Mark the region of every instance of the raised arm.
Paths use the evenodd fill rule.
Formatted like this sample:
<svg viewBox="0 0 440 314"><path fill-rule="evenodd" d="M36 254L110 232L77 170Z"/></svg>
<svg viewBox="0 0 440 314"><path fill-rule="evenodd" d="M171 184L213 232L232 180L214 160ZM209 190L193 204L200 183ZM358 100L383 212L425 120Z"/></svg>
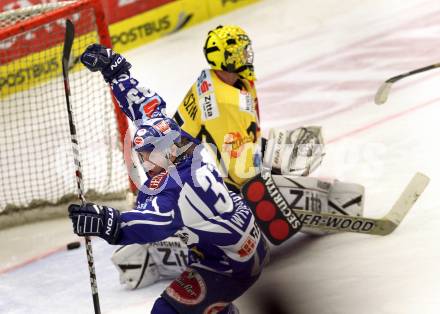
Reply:
<svg viewBox="0 0 440 314"><path fill-rule="evenodd" d="M99 71L103 76L105 81L110 84L111 89L121 109L127 116L131 120L138 126L150 118L162 117L166 116L165 110L166 104L164 100L156 93L147 88L139 86L139 82L135 78L131 77L130 72L131 65L124 57L108 48L98 44L89 45L81 56L80 60L90 71L94 72Z"/></svg>

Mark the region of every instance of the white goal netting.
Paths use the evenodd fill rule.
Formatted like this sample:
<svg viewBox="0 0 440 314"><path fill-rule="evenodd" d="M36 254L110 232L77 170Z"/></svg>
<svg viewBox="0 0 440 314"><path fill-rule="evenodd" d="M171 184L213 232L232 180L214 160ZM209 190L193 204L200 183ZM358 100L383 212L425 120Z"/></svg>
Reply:
<svg viewBox="0 0 440 314"><path fill-rule="evenodd" d="M91 43L99 42L96 19L92 7L83 6L77 11L53 20L44 20L44 15L55 10L63 10L76 1L69 1L58 4L41 5L19 10L0 13L0 212L0 216L24 208L33 208L38 205L55 204L74 197L76 193L75 173L61 67L61 54L65 28L65 19L69 18L74 22L76 34L72 54L70 77L72 107L77 130L85 189L87 195L104 196L111 194L123 195L128 189L128 175L124 164L115 111L108 87L98 74L88 72L78 61L81 52ZM29 30L9 32L10 28L35 18L38 20Z"/></svg>

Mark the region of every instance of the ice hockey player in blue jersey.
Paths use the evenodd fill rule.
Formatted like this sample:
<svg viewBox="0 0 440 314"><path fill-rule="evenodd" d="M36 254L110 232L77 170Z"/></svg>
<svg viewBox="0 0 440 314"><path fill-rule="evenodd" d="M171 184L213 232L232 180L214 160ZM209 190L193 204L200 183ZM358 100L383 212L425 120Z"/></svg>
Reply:
<svg viewBox="0 0 440 314"><path fill-rule="evenodd" d="M130 66L123 57L97 45L95 53L92 48L89 55L83 54L81 61L92 71L101 71L106 81L111 83L111 87L125 113L131 116L137 127L133 140L133 145L149 178L139 190L135 209L122 213L116 209L89 203L83 206L73 204L69 206L69 216L73 223L73 231L80 236L99 236L111 244L143 244L163 240L173 235L179 236L188 247L189 267L165 289L153 306L152 313L239 313L232 302L246 291L257 280L268 257L267 245L246 202L236 193L228 191L208 152L191 137L180 129L177 123L164 115L165 102L156 94L136 88L137 82L127 74ZM133 110L135 106L143 111Z"/></svg>

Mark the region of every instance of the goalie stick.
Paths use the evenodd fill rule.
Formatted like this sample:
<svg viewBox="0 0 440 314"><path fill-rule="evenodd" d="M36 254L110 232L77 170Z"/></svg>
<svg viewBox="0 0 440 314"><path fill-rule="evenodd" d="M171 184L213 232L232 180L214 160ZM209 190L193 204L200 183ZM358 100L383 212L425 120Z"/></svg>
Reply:
<svg viewBox="0 0 440 314"><path fill-rule="evenodd" d="M70 56L74 38L74 25L68 18L66 21L66 30L65 34L62 58L62 67L66 100L67 110L68 114L72 148L76 169L75 173L76 177L78 196L83 206L86 202L83 190L83 185L81 165L79 155L79 145L77 140L77 136L70 99L71 94L68 75ZM95 314L101 314L100 308L98 292L92 247L90 238L86 235L85 240L86 252L87 256L90 279L94 308Z"/></svg>
<svg viewBox="0 0 440 314"><path fill-rule="evenodd" d="M376 93L375 98L375 102L377 105L381 105L385 103L387 101L388 97L392 84L406 77L423 72L440 67L440 63L436 63L438 64L434 64L427 66L405 73L392 77L385 81L379 88Z"/></svg>
<svg viewBox="0 0 440 314"><path fill-rule="evenodd" d="M429 183L429 178L421 173L416 173L398 199L386 215L381 218L372 218L343 215L339 215L327 213L314 213L309 211L299 210L294 210L302 222L304 226L317 228L324 231L335 232L353 232L377 235L388 235L396 229Z"/></svg>
<svg viewBox="0 0 440 314"><path fill-rule="evenodd" d="M399 225L428 184L430 179L427 176L420 173L416 173L389 212L383 218L372 218L326 213L320 213L297 209L283 208L278 206L281 202L274 200L277 198L284 198L277 188L274 184L270 174L264 173L247 182L243 189L243 193L255 215L258 222L262 230L269 234L268 238L275 244L279 244L285 241L288 237L280 241L280 239L271 239L271 231L264 219L260 219L262 208L258 209L260 203L268 201L267 195L276 195L273 199L272 204L286 216L286 221L289 221L287 211L294 213L303 226L330 232L349 232L362 233L376 235L387 235L394 231ZM257 193L265 193L264 199L256 196ZM258 192L252 191L257 187ZM259 183L263 183L264 187ZM259 200L256 202L251 200ZM268 206L266 202L264 206Z"/></svg>

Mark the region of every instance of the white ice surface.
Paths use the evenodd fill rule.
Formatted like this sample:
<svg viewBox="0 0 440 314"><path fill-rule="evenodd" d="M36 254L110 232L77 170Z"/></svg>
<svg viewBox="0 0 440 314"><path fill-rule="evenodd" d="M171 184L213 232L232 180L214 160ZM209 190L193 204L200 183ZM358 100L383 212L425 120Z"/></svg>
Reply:
<svg viewBox="0 0 440 314"><path fill-rule="evenodd" d="M205 64L201 49L208 29L219 24L240 24L253 38L263 132L272 126L293 127L303 123L322 125L327 143L327 156L316 176L331 177L363 184L366 188L365 215L377 217L385 214L415 172L420 171L431 177L431 183L398 229L386 237L351 234L340 234L316 238L300 235L274 250L272 262L254 288L236 302L243 313L258 313L263 307L260 303L274 291L287 313L370 314L440 314L440 230L440 201L436 192L440 190L440 167L438 161L438 143L440 108L440 74L436 70L397 82L391 90L388 102L382 106L373 105L375 91L386 78L439 61L438 42L440 35L440 2L415 0L404 1L350 0L305 1L267 0L186 30L125 54L133 65L133 73L145 84L159 92L167 101L171 114ZM72 251L63 251L0 275L0 313L93 313L84 249ZM99 291L103 313L146 313L167 283L136 291L125 291L119 285L116 272L109 263L109 255L113 249L97 239L94 243ZM0 247L9 249L5 231L0 233ZM8 254L12 259L22 253L19 245ZM22 242L26 241L35 234L22 233ZM41 251L51 248L41 240ZM41 224L41 234L45 234L45 225ZM9 261L3 258L1 267Z"/></svg>

